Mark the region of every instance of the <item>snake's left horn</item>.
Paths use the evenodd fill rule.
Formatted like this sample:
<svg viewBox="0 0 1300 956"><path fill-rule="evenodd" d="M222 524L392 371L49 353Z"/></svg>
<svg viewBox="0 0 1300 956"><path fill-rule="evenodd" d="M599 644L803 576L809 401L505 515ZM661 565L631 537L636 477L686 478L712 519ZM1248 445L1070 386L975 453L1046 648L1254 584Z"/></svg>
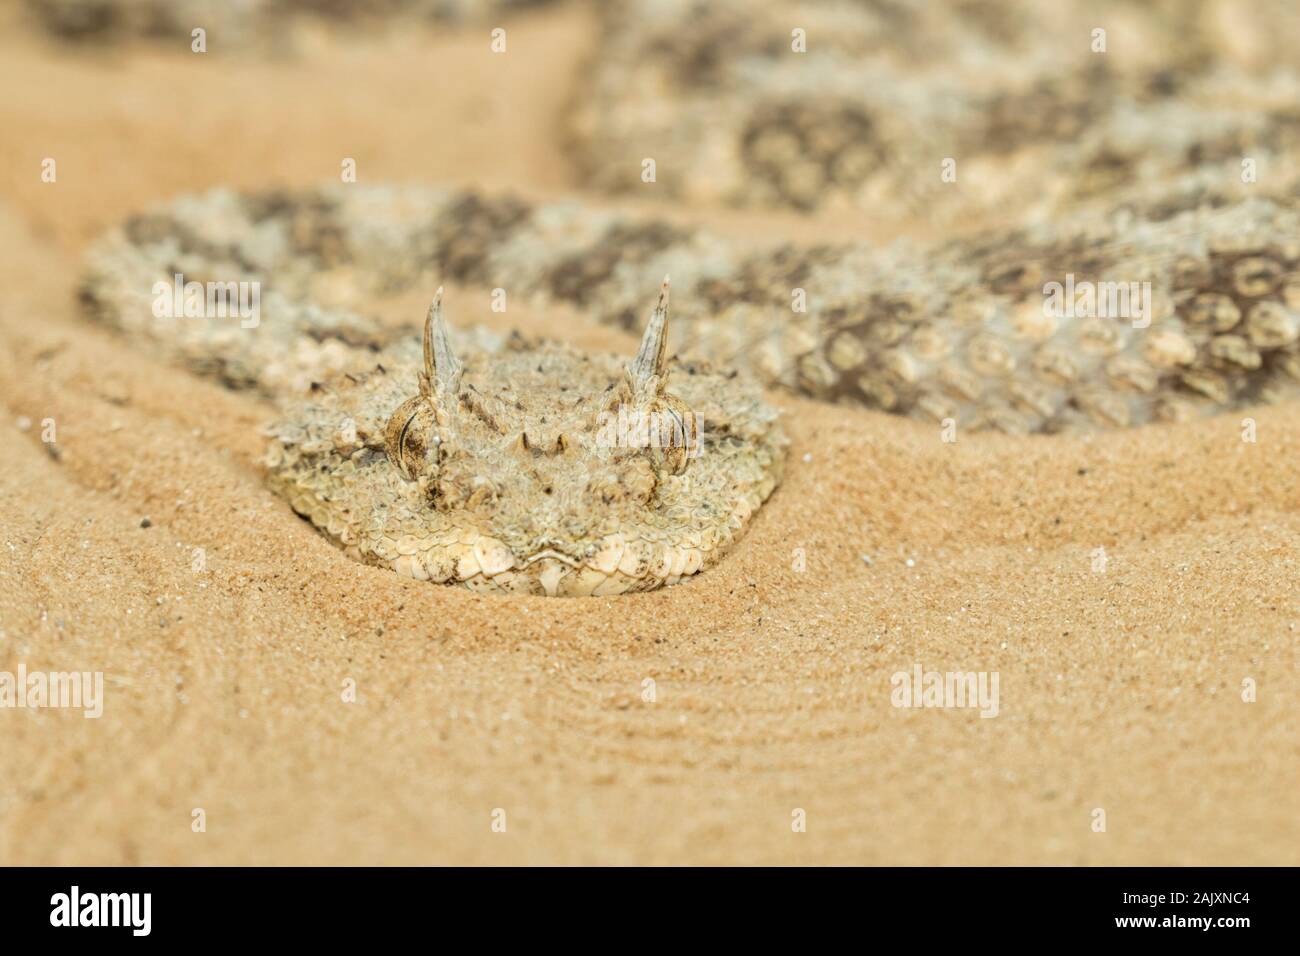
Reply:
<svg viewBox="0 0 1300 956"><path fill-rule="evenodd" d="M433 391L454 391L458 386L462 368L451 349L446 322L442 307L443 289L441 285L437 290L427 313L423 338L424 380Z"/></svg>

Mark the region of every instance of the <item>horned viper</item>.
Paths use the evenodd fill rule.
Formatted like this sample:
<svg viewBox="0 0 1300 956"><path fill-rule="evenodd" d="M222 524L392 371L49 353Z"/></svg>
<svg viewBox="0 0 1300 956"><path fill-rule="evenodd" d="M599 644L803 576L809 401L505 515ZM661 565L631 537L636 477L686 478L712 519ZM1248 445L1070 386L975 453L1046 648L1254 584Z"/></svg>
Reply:
<svg viewBox="0 0 1300 956"><path fill-rule="evenodd" d="M1300 377L1300 210L1293 166L1300 144L1294 71L1268 69L1300 30L1284 6L1242 25L1216 0L1186 5L966 3L780 3L753 16L743 4L658 0L608 6L583 93L571 109L570 146L588 181L613 192L635 187L647 150L661 158L657 197L814 210L839 202L888 218L910 211L950 220L1015 202L1010 227L927 244L745 245L697 228L627 217L595 207L413 186L360 186L187 197L131 219L92 251L83 293L96 315L232 387L256 389L283 409L267 458L271 483L296 509L356 556L413 576L489 589L555 594L617 593L675 582L716 560L779 481L785 438L754 382L972 430L1073 431L1180 420L1294 395ZM449 281L568 304L628 331L641 327L651 281L673 275L673 344L668 348L666 301L653 313L640 354L629 362L447 326L433 309L421 344L358 311L330 306L329 289L350 288L354 299ZM233 322L157 318L150 290L178 276L201 283L258 282L265 318L252 330ZM45 8L49 28L67 34L181 30L154 0L59 0ZM209 9L231 32L305 11L352 15L353 8L307 3ZM510 2L395 2L388 14L495 16ZM610 433L609 421L669 423L658 443ZM1236 177L1248 154L1268 171L1268 186ZM952 179L938 176L942 157L953 156Z"/></svg>
<svg viewBox="0 0 1300 956"><path fill-rule="evenodd" d="M450 189L351 186L245 195L217 190L134 217L92 249L82 296L98 317L232 387L256 389L282 407L266 460L271 487L351 554L409 576L488 590L561 595L610 594L674 583L718 560L780 480L785 438L754 380L952 424L1022 431L1116 427L1216 412L1292 393L1300 376L1300 218L1293 202L1262 200L1123 213L1066 226L989 234L924 250L853 245L741 251L702 230L632 220L572 203L538 205ZM653 310L638 354L628 362L528 340L448 330L439 297L429 311L421 343L359 313L323 306L321 290L333 281L386 294L440 277L576 304L609 323L638 326L646 274L675 273L679 359L669 359L667 285ZM1054 317L1044 306L1043 283L1068 276L1073 283L1139 278L1150 284L1143 316ZM257 324L158 312L182 279L187 283L258 282L262 299ZM791 309L791 288L806 292L807 309Z"/></svg>

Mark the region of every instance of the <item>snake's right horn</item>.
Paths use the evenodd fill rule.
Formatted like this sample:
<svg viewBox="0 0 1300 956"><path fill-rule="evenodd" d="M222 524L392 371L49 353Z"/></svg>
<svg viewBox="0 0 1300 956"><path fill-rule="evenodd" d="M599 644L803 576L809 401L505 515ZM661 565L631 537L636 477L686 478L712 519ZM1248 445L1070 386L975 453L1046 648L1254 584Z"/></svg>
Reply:
<svg viewBox="0 0 1300 956"><path fill-rule="evenodd" d="M665 372L667 353L667 327L669 292L669 276L664 276L657 304L651 316L637 354L628 370L635 380L643 381L652 376L662 376Z"/></svg>

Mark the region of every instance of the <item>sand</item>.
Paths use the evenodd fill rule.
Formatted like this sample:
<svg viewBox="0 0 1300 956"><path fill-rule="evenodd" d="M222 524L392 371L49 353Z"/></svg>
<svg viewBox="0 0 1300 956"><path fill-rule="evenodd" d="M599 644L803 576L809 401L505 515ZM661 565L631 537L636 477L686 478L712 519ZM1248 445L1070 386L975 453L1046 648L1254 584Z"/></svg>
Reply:
<svg viewBox="0 0 1300 956"><path fill-rule="evenodd" d="M794 442L787 477L732 556L688 584L645 595L583 600L505 599L418 583L351 562L263 486L257 463L270 407L163 364L82 318L75 297L81 253L100 231L149 202L215 185L310 184L335 178L342 156L356 157L361 178L477 185L541 196L577 193L555 130L595 28L585 11L568 9L512 17L509 56L491 57L483 30L442 28L322 43L281 64L233 55L57 48L13 26L0 35L0 426L0 670L90 670L106 674L103 718L70 710L0 709L0 864L494 864L515 863L1296 864L1299 860L1300 406L1254 410L1258 441L1242 442L1242 415L1082 438L969 435L945 444L937 427L778 395ZM997 673L999 712L893 707L891 675L923 669ZM672 211L719 228L799 238L924 233L925 225L694 210ZM509 323L600 348L630 343L570 311L512 308ZM44 418L57 424L57 456L40 438ZM43 157L58 159L58 182L39 181Z"/></svg>

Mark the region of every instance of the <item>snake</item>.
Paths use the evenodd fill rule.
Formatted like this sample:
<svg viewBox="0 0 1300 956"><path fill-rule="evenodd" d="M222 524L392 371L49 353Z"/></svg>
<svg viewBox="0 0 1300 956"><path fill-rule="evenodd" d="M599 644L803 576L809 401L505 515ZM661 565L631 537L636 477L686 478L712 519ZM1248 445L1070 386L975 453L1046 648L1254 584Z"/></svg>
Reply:
<svg viewBox="0 0 1300 956"><path fill-rule="evenodd" d="M615 193L645 184L645 152L657 153L661 200L793 209L810 215L840 205L888 216L922 207L949 222L1026 195L1008 224L921 241L808 243L730 235L584 200L535 201L450 186L356 183L182 196L131 217L90 249L81 289L89 316L229 388L253 390L279 408L265 461L269 486L351 556L413 578L489 591L557 596L611 595L680 583L722 559L780 483L787 441L772 395L783 391L971 431L1069 433L1174 423L1292 398L1300 385L1300 191L1291 172L1300 120L1287 101L1295 72L1254 70L1214 32L1214 6L1106 4L1101 51L1081 9L944 4L939 14L908 3L783 5L752 17L739 5L614 4L601 14L604 33L568 123L569 147L597 190ZM439 293L421 328L377 320L364 303L446 282L572 308L590 319L642 336L635 356L598 356L555 343L448 324ZM183 280L207 289L251 282L262 296L257 326L204 314L159 316L160 292ZM1271 52L1294 33L1284 12L1274 34L1255 32L1243 48ZM1106 40L1148 52L1130 60L1106 59ZM1085 44L1063 69L1053 59L1056 41Z"/></svg>

